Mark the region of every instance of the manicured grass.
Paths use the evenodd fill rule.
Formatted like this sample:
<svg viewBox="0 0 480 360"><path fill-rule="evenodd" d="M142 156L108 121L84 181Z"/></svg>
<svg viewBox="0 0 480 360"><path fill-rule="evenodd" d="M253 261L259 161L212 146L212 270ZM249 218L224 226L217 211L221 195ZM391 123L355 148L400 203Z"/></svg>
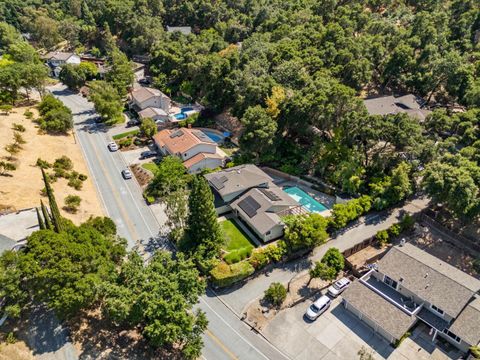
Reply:
<svg viewBox="0 0 480 360"><path fill-rule="evenodd" d="M142 168L143 168L151 172L153 173L154 175L158 168L156 164L152 162L148 163L146 163L142 164Z"/></svg>
<svg viewBox="0 0 480 360"><path fill-rule="evenodd" d="M229 156L231 156L236 153L239 149L240 148L234 147L227 147L219 146L219 148L223 151Z"/></svg>
<svg viewBox="0 0 480 360"><path fill-rule="evenodd" d="M130 135L136 135L140 132L139 131L137 128L136 130L134 130L119 134L118 134L111 137L115 140L118 140L126 137Z"/></svg>
<svg viewBox="0 0 480 360"><path fill-rule="evenodd" d="M219 223L225 235L226 241L224 249L228 252L236 250L239 250L243 248L254 248L253 244L249 241L248 237L243 232L236 224L233 220L229 219Z"/></svg>

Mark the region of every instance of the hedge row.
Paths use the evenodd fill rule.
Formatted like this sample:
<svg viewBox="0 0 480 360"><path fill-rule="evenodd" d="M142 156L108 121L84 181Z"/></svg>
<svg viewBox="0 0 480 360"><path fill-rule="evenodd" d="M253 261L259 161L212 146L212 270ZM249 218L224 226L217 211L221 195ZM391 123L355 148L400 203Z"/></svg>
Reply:
<svg viewBox="0 0 480 360"><path fill-rule="evenodd" d="M237 263L229 265L224 262L221 262L210 271L211 280L214 285L220 287L226 287L231 285L234 283L242 280L253 274L255 270L251 264L247 261L242 261Z"/></svg>

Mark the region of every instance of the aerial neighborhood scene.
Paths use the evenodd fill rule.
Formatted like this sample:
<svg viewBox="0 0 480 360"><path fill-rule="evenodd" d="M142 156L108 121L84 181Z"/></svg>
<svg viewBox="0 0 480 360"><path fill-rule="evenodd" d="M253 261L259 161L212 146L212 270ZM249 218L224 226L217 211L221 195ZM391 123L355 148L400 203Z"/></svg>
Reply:
<svg viewBox="0 0 480 360"><path fill-rule="evenodd" d="M142 360L147 359L258 360L439 360L480 359L480 0L234 0L1 0L0 5L0 360Z"/></svg>

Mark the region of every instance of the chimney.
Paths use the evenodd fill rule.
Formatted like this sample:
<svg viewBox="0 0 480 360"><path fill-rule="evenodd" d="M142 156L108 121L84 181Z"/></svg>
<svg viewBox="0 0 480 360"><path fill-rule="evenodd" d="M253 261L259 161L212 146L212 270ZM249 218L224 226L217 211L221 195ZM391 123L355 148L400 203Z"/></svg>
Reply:
<svg viewBox="0 0 480 360"><path fill-rule="evenodd" d="M187 126L189 130L190 129L192 128L192 124L190 123L189 122Z"/></svg>

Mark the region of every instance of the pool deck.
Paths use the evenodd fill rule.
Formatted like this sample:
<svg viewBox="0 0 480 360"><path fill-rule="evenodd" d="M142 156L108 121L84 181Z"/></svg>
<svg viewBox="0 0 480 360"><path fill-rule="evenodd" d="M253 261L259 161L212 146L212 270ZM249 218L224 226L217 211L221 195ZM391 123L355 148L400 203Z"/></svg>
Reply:
<svg viewBox="0 0 480 360"><path fill-rule="evenodd" d="M319 213L323 216L329 216L332 208L336 201L335 197L326 194L313 189L305 184L294 181L277 178L273 177L275 184L283 188L288 187L297 187L305 192L314 199L327 207L328 209Z"/></svg>

